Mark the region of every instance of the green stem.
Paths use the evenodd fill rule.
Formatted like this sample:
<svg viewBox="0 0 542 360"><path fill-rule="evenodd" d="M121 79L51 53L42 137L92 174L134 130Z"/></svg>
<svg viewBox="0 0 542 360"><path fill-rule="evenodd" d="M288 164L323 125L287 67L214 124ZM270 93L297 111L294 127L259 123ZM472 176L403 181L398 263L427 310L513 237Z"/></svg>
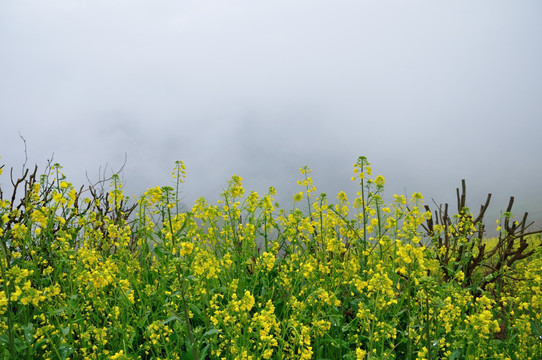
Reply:
<svg viewBox="0 0 542 360"><path fill-rule="evenodd" d="M429 296L430 295L426 294L426 324L425 328L426 336L426 341L428 352L428 360L432 360L431 351L430 328L430 323L429 304Z"/></svg>
<svg viewBox="0 0 542 360"><path fill-rule="evenodd" d="M187 325L187 330L189 337L189 339L192 349L193 360L199 360L199 350L196 348L193 334L192 325L191 327L189 312L186 299L185 284L184 278L181 273L182 273L180 266L176 264L177 273L179 280L181 284L181 293L183 309L185 321Z"/></svg>
<svg viewBox="0 0 542 360"><path fill-rule="evenodd" d="M9 353L11 354L12 358L16 358L14 334L13 313L11 310L11 292L10 288L12 284L7 278L6 274L6 270L3 259L0 259L0 266L2 274L2 278L4 279L4 286L5 292L7 299L7 305L8 327L8 339ZM4 254L7 267L8 269L10 263L5 238L1 240L2 245L2 249Z"/></svg>

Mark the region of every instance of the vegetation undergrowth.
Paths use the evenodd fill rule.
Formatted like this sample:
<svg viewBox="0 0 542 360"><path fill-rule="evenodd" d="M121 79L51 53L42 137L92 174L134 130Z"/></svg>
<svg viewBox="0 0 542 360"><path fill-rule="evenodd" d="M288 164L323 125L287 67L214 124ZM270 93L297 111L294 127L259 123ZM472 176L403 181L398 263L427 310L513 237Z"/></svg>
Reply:
<svg viewBox="0 0 542 360"><path fill-rule="evenodd" d="M189 211L180 211L179 194L186 170L183 162L176 162L173 173L174 185L148 189L134 204L124 195L118 174L106 185L76 188L63 176L60 164L49 165L44 176L28 170L13 183L13 194L8 197L0 190L1 277L0 282L0 359L457 359L539 359L542 352L542 253L538 231L530 231L525 217L515 222L509 207L497 224L501 236L490 241L484 239L483 208L477 217L471 213L458 189L458 214L448 216L448 205L432 214L419 192L408 198L396 194L391 204L383 203L384 176L371 177L371 166L364 156L355 162L353 179L360 187L352 200L342 191L333 199L317 193L308 166L300 169L300 192L293 196L294 206L289 212L279 207L273 187L262 196L254 192L246 193L240 176L233 176L217 205L200 198Z"/></svg>

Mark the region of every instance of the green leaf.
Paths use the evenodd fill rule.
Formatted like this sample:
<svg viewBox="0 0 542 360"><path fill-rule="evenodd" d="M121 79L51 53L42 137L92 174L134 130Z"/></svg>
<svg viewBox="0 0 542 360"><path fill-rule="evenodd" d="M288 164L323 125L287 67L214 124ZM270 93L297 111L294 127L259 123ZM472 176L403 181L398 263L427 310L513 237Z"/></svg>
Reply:
<svg viewBox="0 0 542 360"><path fill-rule="evenodd" d="M202 312L198 306L194 304L190 304L189 306L191 311L196 315L198 319L204 319Z"/></svg>
<svg viewBox="0 0 542 360"><path fill-rule="evenodd" d="M23 341L18 338L15 338L14 344L16 349L18 353L22 352L23 350L27 348L26 344L22 342Z"/></svg>
<svg viewBox="0 0 542 360"><path fill-rule="evenodd" d="M460 349L456 349L450 356L450 360L462 359L462 350Z"/></svg>
<svg viewBox="0 0 542 360"><path fill-rule="evenodd" d="M170 322L175 320L179 320L177 316L176 315L169 317L169 318L162 322L160 323L163 325L164 325Z"/></svg>
<svg viewBox="0 0 542 360"><path fill-rule="evenodd" d="M32 344L33 340L33 324L31 323L29 323L21 327L22 329L23 330L26 344L29 346Z"/></svg>
<svg viewBox="0 0 542 360"><path fill-rule="evenodd" d="M202 335L202 338L206 338L207 337L221 332L221 330L219 329L214 329L214 328L206 332Z"/></svg>
<svg viewBox="0 0 542 360"><path fill-rule="evenodd" d="M165 256L167 252L166 252L159 246L155 246L153 250L154 250L154 252L157 256L158 258L162 260Z"/></svg>
<svg viewBox="0 0 542 360"><path fill-rule="evenodd" d="M207 344L202 350L200 354L200 360L205 360L210 346L210 344Z"/></svg>
<svg viewBox="0 0 542 360"><path fill-rule="evenodd" d="M63 345L58 348L59 354L62 360L64 360L70 356L74 351L72 347L71 346Z"/></svg>

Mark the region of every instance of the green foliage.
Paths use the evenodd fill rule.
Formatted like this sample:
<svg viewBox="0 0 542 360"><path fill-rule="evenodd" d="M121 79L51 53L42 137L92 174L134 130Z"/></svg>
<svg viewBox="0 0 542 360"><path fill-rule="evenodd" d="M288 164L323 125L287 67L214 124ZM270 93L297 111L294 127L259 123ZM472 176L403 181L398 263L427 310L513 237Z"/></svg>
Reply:
<svg viewBox="0 0 542 360"><path fill-rule="evenodd" d="M428 234L424 225L433 218L424 206L422 194L414 193L410 199L396 195L392 204L383 204L384 177L372 178L370 163L362 156L354 165L354 178L360 189L351 201L343 191L331 202L327 194L317 194L308 166L301 169L300 192L294 195L294 209L285 212L276 202L273 187L263 197L254 192L246 193L240 176L233 175L219 202L213 205L200 197L189 211L181 212L178 195L186 172L183 162L176 162L173 174L176 186L149 188L133 205L123 193L119 176L113 176L109 186L76 189L66 180L59 165L53 165L43 176L27 172L17 183L12 197L0 201L1 276L0 285L0 358L9 359L343 359L536 359L542 351L542 256L539 238L530 245L533 253L500 270L500 282L488 282L483 289L466 280L488 275L478 267L466 275L470 259L477 256L476 249L465 245L465 251L439 246L436 233ZM451 224L463 224L461 230L480 229L461 213L456 222L440 227L438 236L454 236ZM444 252L451 254L447 263L442 262Z"/></svg>

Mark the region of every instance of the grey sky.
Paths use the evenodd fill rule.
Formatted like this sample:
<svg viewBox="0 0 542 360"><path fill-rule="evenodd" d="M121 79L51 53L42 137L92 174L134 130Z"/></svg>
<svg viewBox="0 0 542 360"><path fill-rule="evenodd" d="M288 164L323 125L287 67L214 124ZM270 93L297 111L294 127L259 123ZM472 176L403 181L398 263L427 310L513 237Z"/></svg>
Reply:
<svg viewBox="0 0 542 360"><path fill-rule="evenodd" d="M298 168L309 164L318 189L334 197L339 190L355 191L349 179L358 155L366 155L376 171L387 178L387 194L419 191L439 201L452 201L461 179L466 178L472 207L477 209L487 192L493 192L497 212L511 194L516 196L516 211L530 211L536 220L542 220L542 167L540 159L542 152L542 3L535 1L146 1L40 1L8 0L0 2L0 118L1 124L0 163L18 167L25 157L19 132L27 139L29 162L43 165L53 152L74 183L85 183L85 170L96 180L100 165L118 169L128 154L124 176L128 193L139 194L147 187L168 184L175 159L184 159L189 172L183 196L190 205L200 194L215 200L233 173L243 176L247 190L265 192L268 186L276 186L284 208L297 187Z"/></svg>

